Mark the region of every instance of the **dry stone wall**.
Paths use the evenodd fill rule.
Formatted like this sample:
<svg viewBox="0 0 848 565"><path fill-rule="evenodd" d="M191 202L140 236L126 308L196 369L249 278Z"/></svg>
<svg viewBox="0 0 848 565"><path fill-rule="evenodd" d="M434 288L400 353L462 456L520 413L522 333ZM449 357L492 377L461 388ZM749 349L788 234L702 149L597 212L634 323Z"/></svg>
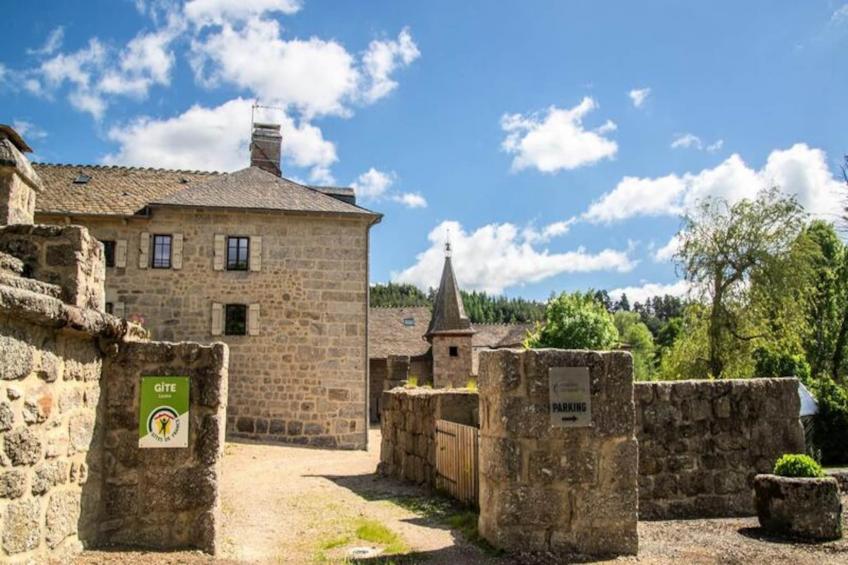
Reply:
<svg viewBox="0 0 848 565"><path fill-rule="evenodd" d="M510 551L549 552L563 556L572 554L593 555L635 554L637 550L637 444L634 432L633 371L630 353L551 350L497 350L481 352L479 378L481 419L479 452L480 470L480 506L479 529L481 535L496 547ZM555 367L588 367L592 426L582 427L553 427L550 409L549 370Z"/></svg>
<svg viewBox="0 0 848 565"><path fill-rule="evenodd" d="M436 420L442 419L471 426L479 426L479 401L477 392L459 389L396 388L382 392L381 429L382 433L381 460L378 466L378 472L383 475L406 480L431 487L435 487L436 468L435 441Z"/></svg>
<svg viewBox="0 0 848 565"><path fill-rule="evenodd" d="M230 349L228 432L232 437L326 447L365 448L367 437L367 350L368 228L366 220L316 215L156 207L147 218L79 218L97 239L124 242L122 256L116 256L116 266L106 268L106 290L110 301L124 317L142 320L153 339L227 343ZM260 270L242 271L215 270L214 265L216 236L223 235L261 238ZM142 244L142 234L181 234L180 269L139 268L139 255L148 248ZM258 316L248 335L215 335L212 331L212 303L258 305ZM37 214L39 221L61 224L63 217Z"/></svg>
<svg viewBox="0 0 848 565"><path fill-rule="evenodd" d="M752 496L754 476L758 473L770 473L780 454L804 452L804 434L799 420L800 402L797 390L798 381L793 378L768 379L650 382L635 383L637 437L639 441L639 515L644 519L746 516L755 514Z"/></svg>
<svg viewBox="0 0 848 565"><path fill-rule="evenodd" d="M195 343L138 342L124 344L104 361L104 461L99 543L150 547L158 549L198 548L214 554L218 546L220 461L224 441L228 351L224 344L202 345ZM143 375L186 376L190 378L190 412L188 448L154 449L138 449L139 386Z"/></svg>

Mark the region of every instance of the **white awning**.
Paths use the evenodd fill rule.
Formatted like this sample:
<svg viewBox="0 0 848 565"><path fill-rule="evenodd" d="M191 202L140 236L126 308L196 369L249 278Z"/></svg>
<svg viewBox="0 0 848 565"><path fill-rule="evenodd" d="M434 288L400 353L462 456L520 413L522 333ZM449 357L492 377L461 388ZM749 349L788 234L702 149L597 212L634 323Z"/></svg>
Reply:
<svg viewBox="0 0 848 565"><path fill-rule="evenodd" d="M800 417L815 415L818 411L817 401L805 386L803 383L799 382L798 391L800 399Z"/></svg>

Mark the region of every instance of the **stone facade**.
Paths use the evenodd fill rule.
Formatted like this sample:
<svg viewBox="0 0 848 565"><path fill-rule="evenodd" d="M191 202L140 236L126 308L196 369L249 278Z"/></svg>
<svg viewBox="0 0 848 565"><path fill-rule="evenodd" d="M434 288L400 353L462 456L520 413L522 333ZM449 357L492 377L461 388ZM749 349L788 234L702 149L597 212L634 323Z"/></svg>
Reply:
<svg viewBox="0 0 848 565"><path fill-rule="evenodd" d="M481 353L479 381L481 419L479 450L480 474L480 534L498 549L521 552L550 552L562 556L575 554L595 556L636 553L638 545L637 528L637 443L634 433L633 370L630 353L544 350L501 350ZM589 367L592 426L564 428L551 427L549 383L549 370L553 367Z"/></svg>
<svg viewBox="0 0 848 565"><path fill-rule="evenodd" d="M446 387L461 388L467 386L468 382L472 377L472 334L448 335L435 335L431 337L432 343L432 363L433 385L438 388Z"/></svg>
<svg viewBox="0 0 848 565"><path fill-rule="evenodd" d="M653 382L642 382L635 385L636 413L636 431L639 442L639 515L644 519L749 516L755 513L751 494L755 474L771 472L776 461L783 453L804 453L804 435L799 419L798 381L793 378L765 379Z"/></svg>
<svg viewBox="0 0 848 565"><path fill-rule="evenodd" d="M367 314L368 222L362 219L314 215L180 208L157 208L149 218L80 218L97 239L118 242L126 256L116 256L116 266L106 269L106 295L116 314L141 321L156 340L224 341L230 348L228 427L229 436L329 447L364 448L367 437L366 392L367 388L366 321ZM219 235L239 235L261 240L258 270L237 271L215 270L215 240ZM149 249L142 242L143 234L177 234L181 235L180 269L150 269L140 255ZM232 304L256 305L247 336L213 334L213 304ZM61 217L39 214L40 221L61 222Z"/></svg>
<svg viewBox="0 0 848 565"><path fill-rule="evenodd" d="M32 224L37 194L43 187L41 180L33 170L29 161L22 152L31 150L15 131L7 126L0 124L0 225L23 224Z"/></svg>
<svg viewBox="0 0 848 565"><path fill-rule="evenodd" d="M220 530L220 509L218 485L221 474L220 464L224 441L227 382L228 348L223 344L203 345L192 343L137 342L121 344L116 353L105 358L103 366L103 426L105 433L103 448L103 482L100 508L98 544L149 547L161 550L194 547L214 554L220 545L217 537ZM139 384L143 375L177 375L190 377L190 398L189 447L184 449L138 449Z"/></svg>
<svg viewBox="0 0 848 565"><path fill-rule="evenodd" d="M382 430L381 461L377 470L382 475L406 480L435 488L436 466L435 443L436 420L442 419L466 425L479 426L479 395L475 391L420 388L394 388L383 393L381 422Z"/></svg>

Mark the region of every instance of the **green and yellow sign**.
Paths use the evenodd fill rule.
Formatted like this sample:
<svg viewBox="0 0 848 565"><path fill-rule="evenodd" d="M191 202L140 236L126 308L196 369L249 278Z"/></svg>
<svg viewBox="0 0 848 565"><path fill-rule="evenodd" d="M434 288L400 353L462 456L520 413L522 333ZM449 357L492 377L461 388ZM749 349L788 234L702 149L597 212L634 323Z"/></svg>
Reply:
<svg viewBox="0 0 848 565"><path fill-rule="evenodd" d="M139 431L139 448L171 448L188 447L189 427L189 377L181 376L143 376L141 384Z"/></svg>

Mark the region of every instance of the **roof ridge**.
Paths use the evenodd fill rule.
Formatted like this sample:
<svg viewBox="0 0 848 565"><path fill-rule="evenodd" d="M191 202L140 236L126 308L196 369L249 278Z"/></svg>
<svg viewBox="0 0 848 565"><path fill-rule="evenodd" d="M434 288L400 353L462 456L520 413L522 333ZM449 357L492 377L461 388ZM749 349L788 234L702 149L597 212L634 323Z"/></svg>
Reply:
<svg viewBox="0 0 848 565"><path fill-rule="evenodd" d="M113 169L134 170L156 172L185 173L190 174L219 175L229 174L227 172L221 171L214 171L164 168L146 167L130 165L85 164L67 163L55 163L34 161L32 164L38 166L64 167L69 168L104 169Z"/></svg>

